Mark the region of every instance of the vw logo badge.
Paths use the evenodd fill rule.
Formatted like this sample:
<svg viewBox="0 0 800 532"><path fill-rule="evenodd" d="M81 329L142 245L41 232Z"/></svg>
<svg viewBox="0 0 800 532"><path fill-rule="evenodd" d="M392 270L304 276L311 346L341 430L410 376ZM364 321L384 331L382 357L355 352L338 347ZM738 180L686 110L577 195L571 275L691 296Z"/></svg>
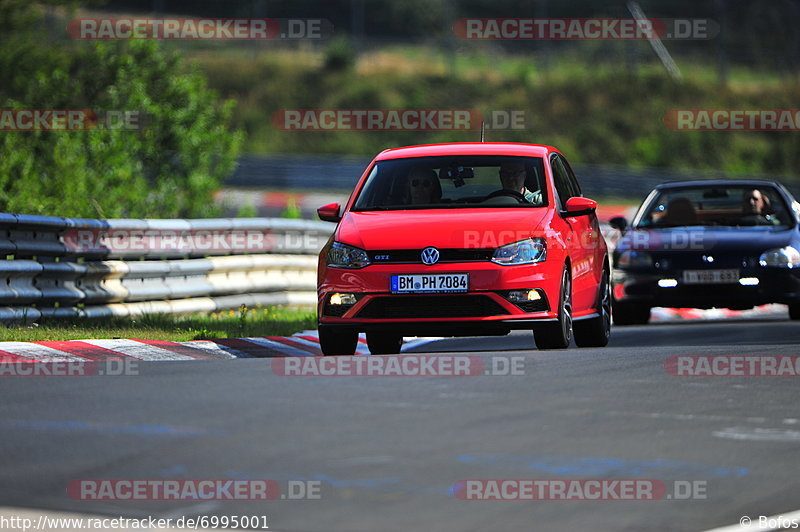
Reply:
<svg viewBox="0 0 800 532"><path fill-rule="evenodd" d="M440 253L436 248L432 247L426 247L421 253L421 259L424 264L428 265L432 265L438 262L440 257Z"/></svg>

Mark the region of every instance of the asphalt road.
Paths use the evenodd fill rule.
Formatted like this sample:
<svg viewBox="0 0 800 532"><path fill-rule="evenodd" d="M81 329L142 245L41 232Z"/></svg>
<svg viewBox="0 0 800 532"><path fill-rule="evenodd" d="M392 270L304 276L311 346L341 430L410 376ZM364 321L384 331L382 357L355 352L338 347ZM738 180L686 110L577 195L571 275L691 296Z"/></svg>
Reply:
<svg viewBox="0 0 800 532"><path fill-rule="evenodd" d="M796 377L673 377L664 369L665 358L674 355L800 355L800 323L771 319L758 321L700 322L615 328L609 348L541 352L532 349L531 335L519 333L504 338L454 339L433 343L419 350L476 354L486 361L493 356L524 357L524 375L461 377L282 377L271 372L269 359L141 363L138 376L5 378L0 383L0 505L130 516L265 515L271 531L460 531L583 530L618 531L703 530L738 522L741 516L776 515L800 508L800 417ZM72 500L65 493L70 480L85 479L276 479L283 487L291 480L319 481L319 500L168 502ZM705 499L640 501L462 501L449 490L460 479L510 479L658 479L672 492L675 481L699 481L705 488Z"/></svg>

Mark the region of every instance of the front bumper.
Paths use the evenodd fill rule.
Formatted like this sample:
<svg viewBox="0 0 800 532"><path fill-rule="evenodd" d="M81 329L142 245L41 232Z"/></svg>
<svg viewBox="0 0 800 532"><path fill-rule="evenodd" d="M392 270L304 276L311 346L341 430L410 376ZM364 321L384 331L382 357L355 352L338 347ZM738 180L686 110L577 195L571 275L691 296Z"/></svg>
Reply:
<svg viewBox="0 0 800 532"><path fill-rule="evenodd" d="M800 269L760 268L740 271L740 278L758 278L758 285L743 285L738 282L721 284L686 284L682 282L683 270L649 272L614 269L612 273L612 288L615 301L645 304L652 307L693 308L707 309L712 308L726 308L736 310L741 310L772 303L791 304L800 302ZM673 279L677 281L677 285L672 287L659 287L658 280Z"/></svg>
<svg viewBox="0 0 800 532"><path fill-rule="evenodd" d="M533 329L539 324L556 321L561 272L554 260L539 263L515 266L503 266L486 262L462 263L446 263L429 266L418 264L375 264L359 270L350 270L327 268L319 286L318 314L320 327L355 330L359 332L384 331L399 332L406 336L466 336L507 334L512 329ZM469 273L469 291L462 293L420 294L392 294L389 290L391 274L427 274L446 273ZM541 298L535 305L517 304L508 300L509 291L533 290L540 292ZM332 308L329 296L334 293L356 293L357 303L346 308Z"/></svg>

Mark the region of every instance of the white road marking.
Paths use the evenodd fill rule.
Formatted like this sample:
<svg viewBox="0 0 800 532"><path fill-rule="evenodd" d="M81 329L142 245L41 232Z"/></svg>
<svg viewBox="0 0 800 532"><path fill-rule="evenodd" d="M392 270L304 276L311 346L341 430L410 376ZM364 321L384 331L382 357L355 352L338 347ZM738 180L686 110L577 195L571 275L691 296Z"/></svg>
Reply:
<svg viewBox="0 0 800 532"><path fill-rule="evenodd" d="M243 354L231 348L210 341L202 340L192 340L194 341L178 342L175 343L183 346L208 352L212 356L231 359L240 358Z"/></svg>
<svg viewBox="0 0 800 532"><path fill-rule="evenodd" d="M444 339L444 337L405 337L402 351ZM356 353L358 355L365 355L369 354L368 347L363 343L367 340L363 333L359 335L359 341ZM318 346L318 330L308 330L296 333L291 338L298 336L303 336L315 338Z"/></svg>
<svg viewBox="0 0 800 532"><path fill-rule="evenodd" d="M62 361L66 360L71 361L85 361L89 359L81 357L45 346L33 343L23 342L0 342L0 350L32 359L41 362Z"/></svg>
<svg viewBox="0 0 800 532"><path fill-rule="evenodd" d="M151 361L174 360L196 360L192 357L177 353L158 347L127 339L98 339L96 340L82 340L86 343L121 354L125 356L141 360Z"/></svg>
<svg viewBox="0 0 800 532"><path fill-rule="evenodd" d="M318 339L317 341L313 341L303 338L296 336L291 336L289 337L285 337L286 340L302 345L319 349L320 345Z"/></svg>
<svg viewBox="0 0 800 532"><path fill-rule="evenodd" d="M286 345L279 342L270 340L262 337L253 337L244 339L258 345L268 348L281 354L292 356L314 356L314 355L302 349Z"/></svg>
<svg viewBox="0 0 800 532"><path fill-rule="evenodd" d="M730 427L722 430L712 432L712 435L719 438L727 439L752 441L796 442L800 440L800 431L782 429L760 428L736 427Z"/></svg>

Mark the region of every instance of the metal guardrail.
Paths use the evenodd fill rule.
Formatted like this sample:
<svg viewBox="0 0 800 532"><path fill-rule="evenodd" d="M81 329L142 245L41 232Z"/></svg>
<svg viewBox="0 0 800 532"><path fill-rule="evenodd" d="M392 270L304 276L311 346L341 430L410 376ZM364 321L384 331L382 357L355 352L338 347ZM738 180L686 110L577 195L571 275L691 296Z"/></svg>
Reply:
<svg viewBox="0 0 800 532"><path fill-rule="evenodd" d="M333 224L303 220L258 218L179 220L144 220L132 219L98 220L22 215L0 213L0 269L0 321L49 317L92 317L211 311L257 305L315 304L317 254L332 232Z"/></svg>

